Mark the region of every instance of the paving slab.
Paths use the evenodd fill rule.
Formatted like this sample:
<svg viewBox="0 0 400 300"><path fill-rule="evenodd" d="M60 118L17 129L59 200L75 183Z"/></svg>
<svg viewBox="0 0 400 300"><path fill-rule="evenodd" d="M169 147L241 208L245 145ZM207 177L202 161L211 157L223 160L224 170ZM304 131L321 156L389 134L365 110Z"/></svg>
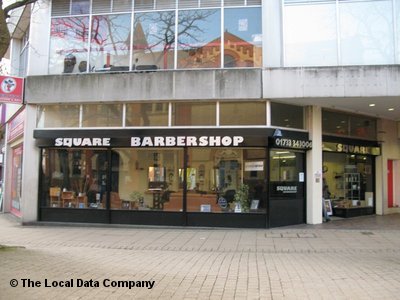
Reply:
<svg viewBox="0 0 400 300"><path fill-rule="evenodd" d="M344 220L337 220L317 225L301 225L273 229L185 228L122 226L109 226L53 224L22 225L10 214L0 214L0 245L10 246L0 249L0 299L252 299L399 299L400 281L400 214L384 216L370 216Z"/></svg>

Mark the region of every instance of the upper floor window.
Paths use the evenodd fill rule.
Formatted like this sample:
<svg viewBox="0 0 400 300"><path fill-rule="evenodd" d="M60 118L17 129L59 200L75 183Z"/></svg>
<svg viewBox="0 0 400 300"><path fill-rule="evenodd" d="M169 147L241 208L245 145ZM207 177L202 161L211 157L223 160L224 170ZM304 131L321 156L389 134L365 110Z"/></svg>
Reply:
<svg viewBox="0 0 400 300"><path fill-rule="evenodd" d="M258 101L245 101L243 102L220 102L220 125L224 126L245 125L266 125L266 101Z"/></svg>
<svg viewBox="0 0 400 300"><path fill-rule="evenodd" d="M203 101L189 102L185 101L173 102L162 101L158 102L134 102L123 104L101 104L41 105L38 110L37 127L42 128L67 127L143 127L210 126L216 127L221 126L267 126L267 101L258 101Z"/></svg>
<svg viewBox="0 0 400 300"><path fill-rule="evenodd" d="M399 1L385 0L371 0L351 1L329 0L318 1L312 0L284 0L284 42L285 66L314 66L347 65L374 65L400 63L400 52L395 53L396 37L398 46L400 25L394 26L400 23Z"/></svg>
<svg viewBox="0 0 400 300"><path fill-rule="evenodd" d="M262 45L261 10L257 8L227 8L224 12L224 53L225 57L224 64L224 68L235 67L262 67Z"/></svg>
<svg viewBox="0 0 400 300"><path fill-rule="evenodd" d="M88 14L90 11L90 0L71 0L71 14L76 15L84 14Z"/></svg>
<svg viewBox="0 0 400 300"><path fill-rule="evenodd" d="M86 104L82 106L82 127L122 127L122 104Z"/></svg>
<svg viewBox="0 0 400 300"><path fill-rule="evenodd" d="M86 72L87 68L89 25L89 17L72 17L68 18L52 18L51 23L50 50L49 71L50 74L70 73L81 72Z"/></svg>
<svg viewBox="0 0 400 300"><path fill-rule="evenodd" d="M149 126L168 126L168 103L132 103L126 105L126 126L128 127L133 126L137 127L142 126L144 127Z"/></svg>
<svg viewBox="0 0 400 300"><path fill-rule="evenodd" d="M216 103L210 102L178 102L173 104L172 109L172 125L177 126L216 126Z"/></svg>
<svg viewBox="0 0 400 300"><path fill-rule="evenodd" d="M46 105L44 106L40 106L38 110L37 119L37 128L54 128L75 127L79 127L79 119L80 105Z"/></svg>
<svg viewBox="0 0 400 300"><path fill-rule="evenodd" d="M221 14L220 9L208 9L206 10L185 10L179 11L178 22L178 68L217 68L221 66Z"/></svg>
<svg viewBox="0 0 400 300"><path fill-rule="evenodd" d="M52 12L49 73L54 74L58 73L120 71L170 69L205 68L262 67L261 27L261 0L232 0L228 1L212 0L187 1L181 0L134 0L123 0L119 1L103 0L53 0Z"/></svg>

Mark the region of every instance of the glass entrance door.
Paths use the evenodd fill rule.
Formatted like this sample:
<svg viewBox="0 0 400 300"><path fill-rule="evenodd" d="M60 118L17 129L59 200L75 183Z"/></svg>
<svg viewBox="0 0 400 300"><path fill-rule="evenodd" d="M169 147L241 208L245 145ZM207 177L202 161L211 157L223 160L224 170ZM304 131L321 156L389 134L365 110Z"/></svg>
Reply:
<svg viewBox="0 0 400 300"><path fill-rule="evenodd" d="M274 227L301 224L305 222L305 180L304 153L292 151L284 149L270 150L270 167L269 200L269 227Z"/></svg>

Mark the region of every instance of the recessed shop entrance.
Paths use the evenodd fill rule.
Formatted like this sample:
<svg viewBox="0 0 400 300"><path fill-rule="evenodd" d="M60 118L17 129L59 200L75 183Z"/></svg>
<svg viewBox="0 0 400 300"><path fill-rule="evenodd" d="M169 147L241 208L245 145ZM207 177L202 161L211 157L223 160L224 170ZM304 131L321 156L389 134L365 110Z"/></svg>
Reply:
<svg viewBox="0 0 400 300"><path fill-rule="evenodd" d="M269 186L269 207L268 211L269 227L277 227L305 223L305 163L304 152L299 152L282 149L270 151L270 166L269 171L270 175Z"/></svg>

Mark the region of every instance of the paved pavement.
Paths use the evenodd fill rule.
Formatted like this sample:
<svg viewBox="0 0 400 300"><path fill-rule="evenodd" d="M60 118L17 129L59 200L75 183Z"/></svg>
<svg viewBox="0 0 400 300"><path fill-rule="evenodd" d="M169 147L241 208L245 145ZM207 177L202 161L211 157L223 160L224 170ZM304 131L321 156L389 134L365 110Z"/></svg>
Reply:
<svg viewBox="0 0 400 300"><path fill-rule="evenodd" d="M303 225L273 229L225 229L159 228L119 226L22 226L9 214L0 214L0 244L14 247L0 249L0 299L251 299L400 299L400 214L384 216L370 216L334 221L318 225ZM10 286L17 283L17 287Z"/></svg>

